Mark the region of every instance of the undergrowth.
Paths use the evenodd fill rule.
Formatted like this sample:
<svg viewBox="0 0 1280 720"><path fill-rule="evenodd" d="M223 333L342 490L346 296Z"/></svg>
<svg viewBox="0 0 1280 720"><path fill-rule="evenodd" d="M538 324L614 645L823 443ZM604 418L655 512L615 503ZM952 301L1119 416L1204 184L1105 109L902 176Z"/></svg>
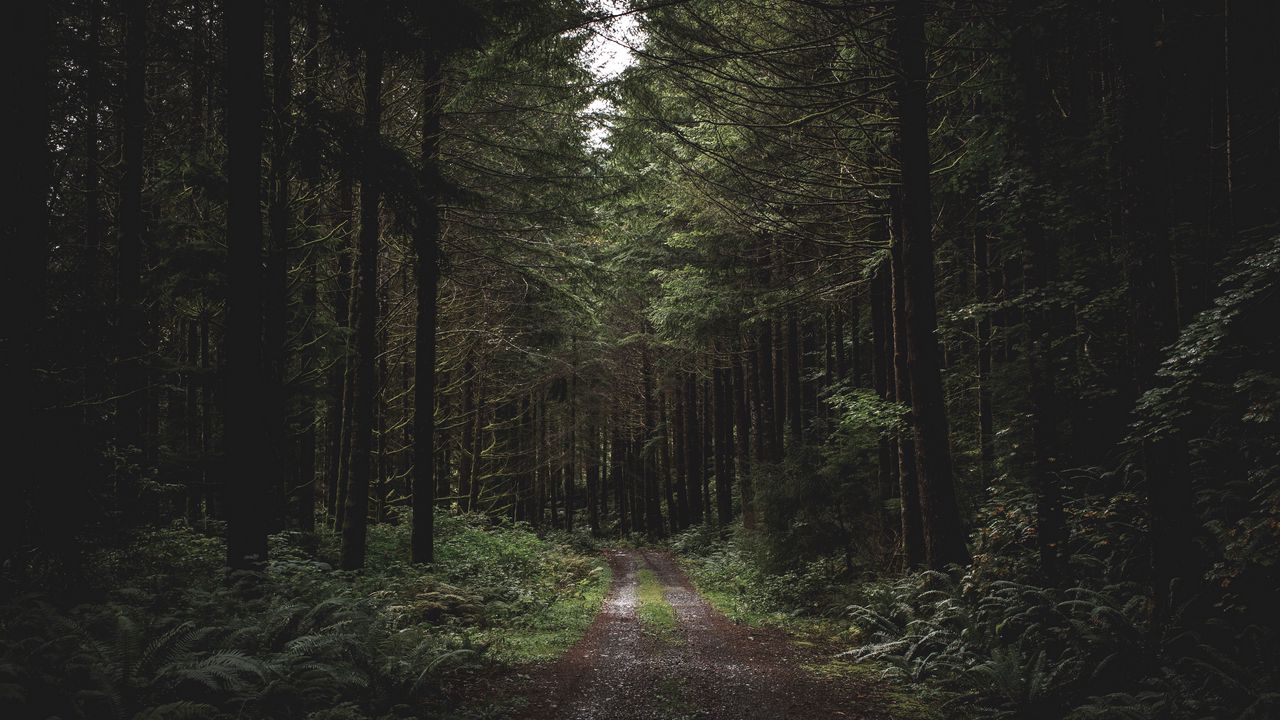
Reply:
<svg viewBox="0 0 1280 720"><path fill-rule="evenodd" d="M450 715L452 686L483 667L552 659L572 644L596 612L609 579L601 561L539 538L527 528L440 513L436 519L439 536L437 562L428 568L407 563L408 524L371 526L367 569L360 573L342 572L325 561L336 556L336 539L326 534L312 539L289 533L272 536L271 563L264 573L224 573L222 541L184 526L141 531L124 546L100 550L85 559L80 599L72 605L60 595L30 593L0 605L0 715L7 718L287 719L332 720Z"/></svg>
<svg viewBox="0 0 1280 720"><path fill-rule="evenodd" d="M1093 526L1076 536L1071 584L1047 588L1033 581L1033 553L1021 546L1020 519L1034 512L1031 498L1010 492L997 492L987 510L974 564L966 570L878 577L841 575L830 563L816 562L797 571L769 573L760 545L740 530L734 535L691 531L674 539L684 564L706 596L737 622L778 626L822 639L828 660L809 669L818 674L887 681L887 709L898 718L1060 718L1066 720L1188 718L1232 718L1246 720L1280 717L1280 692L1271 667L1276 645L1270 631L1257 625L1234 625L1224 620L1203 620L1194 606L1181 607L1163 628L1153 626L1149 590L1108 569L1122 560L1117 548L1133 547L1132 529L1110 519L1124 515L1131 499L1119 494L1102 505L1080 502L1070 509L1080 527Z"/></svg>

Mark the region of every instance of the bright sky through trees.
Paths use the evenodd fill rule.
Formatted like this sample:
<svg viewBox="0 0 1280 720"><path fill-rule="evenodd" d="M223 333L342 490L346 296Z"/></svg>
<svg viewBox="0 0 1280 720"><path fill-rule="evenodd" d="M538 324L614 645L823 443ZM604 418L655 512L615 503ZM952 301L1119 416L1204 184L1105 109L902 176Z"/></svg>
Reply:
<svg viewBox="0 0 1280 720"><path fill-rule="evenodd" d="M615 79L635 61L631 49L641 40L637 17L634 13L627 13L628 7L625 0L599 0L597 10L602 15L617 16L605 21L592 24L589 29L592 37L585 49L583 60L595 77L598 83L606 83ZM612 103L605 97L599 95L588 107L588 111L595 119L590 137L591 146L598 147L603 145L609 132L607 117L613 109Z"/></svg>

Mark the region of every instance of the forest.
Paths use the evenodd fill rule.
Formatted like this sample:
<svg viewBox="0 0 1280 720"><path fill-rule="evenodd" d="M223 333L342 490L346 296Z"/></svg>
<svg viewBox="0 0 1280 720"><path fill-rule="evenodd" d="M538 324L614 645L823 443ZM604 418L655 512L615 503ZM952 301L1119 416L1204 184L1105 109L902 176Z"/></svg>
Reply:
<svg viewBox="0 0 1280 720"><path fill-rule="evenodd" d="M4 476L0 506L0 715L14 719L393 720L401 718L1247 720L1280 718L1280 120L1280 2L1261 0L28 0L11 4L2 47L15 84L5 166L2 359Z"/></svg>

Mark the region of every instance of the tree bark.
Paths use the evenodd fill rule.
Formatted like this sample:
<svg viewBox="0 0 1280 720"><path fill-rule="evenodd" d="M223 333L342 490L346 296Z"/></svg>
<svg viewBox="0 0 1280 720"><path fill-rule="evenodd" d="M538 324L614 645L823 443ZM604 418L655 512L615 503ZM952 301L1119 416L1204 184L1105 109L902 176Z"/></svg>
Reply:
<svg viewBox="0 0 1280 720"><path fill-rule="evenodd" d="M656 443L655 410L656 399L655 395L653 369L647 350L642 356L642 379L644 398L644 426L643 485L647 534L652 538L662 537L663 532L658 481L658 463Z"/></svg>
<svg viewBox="0 0 1280 720"><path fill-rule="evenodd" d="M688 505L688 525L700 524L703 519L703 508L702 495L704 468L698 412L698 391L696 375L691 372L686 375L684 396L685 400L685 420L684 453L687 465L687 482L689 494Z"/></svg>
<svg viewBox="0 0 1280 720"><path fill-rule="evenodd" d="M714 371L713 389L716 474L716 503L718 524L726 528L732 521L732 507L733 459L732 441L733 437L730 370L717 367Z"/></svg>
<svg viewBox="0 0 1280 720"><path fill-rule="evenodd" d="M881 400L893 400L897 397L894 385L895 372L893 360L894 348L891 312L892 302L892 290L890 286L890 263L886 260L876 270L870 282L871 357L872 388ZM893 436L897 433L881 433L877 445L877 486L880 497L887 499L892 496L898 482L897 467L894 460L897 450ZM895 524L901 526L900 518L894 518L886 510L882 515L887 536Z"/></svg>
<svg viewBox="0 0 1280 720"><path fill-rule="evenodd" d="M589 423L587 429L586 484L587 496L588 524L592 535L597 537L600 533L600 524L599 505L597 496L600 490L600 470L598 442L599 434L593 423Z"/></svg>
<svg viewBox="0 0 1280 720"><path fill-rule="evenodd" d="M84 366L84 399L95 402L105 394L105 370L101 348L102 329L106 324L103 287L100 278L101 251L104 233L99 137L103 80L102 75L101 42L102 9L100 0L88 0L89 35L85 65L85 163L84 176L85 248L81 259L84 300L84 322L81 353Z"/></svg>
<svg viewBox="0 0 1280 720"><path fill-rule="evenodd" d="M146 0L128 0L125 4L125 73L123 115L123 149L124 169L120 191L118 273L117 284L119 317L117 430L120 446L143 448L146 424L145 322L142 283L142 260L145 226L142 203L144 175L144 139L146 128L146 61L147 43ZM130 479L119 490L126 512L131 512L135 499L136 489Z"/></svg>
<svg viewBox="0 0 1280 720"><path fill-rule="evenodd" d="M741 505L743 525L748 530L755 528L754 489L752 483L750 464L751 460L750 443L751 411L747 380L741 353L734 353L732 360L732 382L735 410L737 465L737 477L740 484Z"/></svg>
<svg viewBox="0 0 1280 720"><path fill-rule="evenodd" d="M341 567L347 570L362 569L365 559L369 495L373 468L374 413L376 394L377 323L379 315L378 280L378 261L380 237L379 212L380 189L378 169L372 161L373 148L379 140L382 110L383 46L375 40L365 50L364 107L362 139L366 153L360 181L360 220L358 276L359 280L359 297L356 310L356 381L353 406L353 428L351 474L346 501L342 540ZM381 17L375 2L365 19L373 28L379 27Z"/></svg>
<svg viewBox="0 0 1280 720"><path fill-rule="evenodd" d="M1059 585L1066 572L1067 529L1056 465L1059 454L1056 425L1061 413L1057 406L1054 371L1050 349L1054 341L1051 331L1051 314L1044 306L1043 294L1050 279L1051 252L1043 223L1042 201L1036 190L1041 172L1040 108L1046 101L1035 35L1029 22L1022 22L1014 32L1012 65L1018 92L1018 110L1013 134L1017 151L1031 181L1031 187L1022 202L1020 229L1025 242L1023 256L1024 297L1032 299L1026 304L1027 334L1026 358L1028 370L1033 463L1030 483L1036 498L1037 542L1042 576L1048 585Z"/></svg>
<svg viewBox="0 0 1280 720"><path fill-rule="evenodd" d="M309 118L314 111L318 96L319 55L320 49L319 26L319 0L306 0L304 13L306 58L304 66L306 80L301 104L307 119L303 129L301 174L313 199L307 206L303 234L306 250L302 305L304 309L302 340L301 375L309 379L318 372L320 361L316 348L315 320L317 308L318 279L316 251L312 246L317 236L315 229L321 216L320 195L321 169L319 163L317 129ZM304 532L313 532L315 524L317 432L316 402L304 398L300 416L302 431L299 443L299 459L296 508L299 528Z"/></svg>
<svg viewBox="0 0 1280 720"><path fill-rule="evenodd" d="M905 410L906 430L897 432L896 443L898 454L897 476L899 480L900 523L904 565L909 569L919 568L925 561L925 543L914 435L912 431L914 413L908 367L909 353L906 324L902 252L901 242L895 239L890 252L890 267L892 338L893 397Z"/></svg>
<svg viewBox="0 0 1280 720"><path fill-rule="evenodd" d="M48 2L38 1L11 6L2 49L16 90L11 115L17 126L5 135L7 151L4 166L6 213L0 230L8 258L0 266L3 279L0 285L7 317L4 342L0 342L0 382L4 382L4 402L0 404L0 420L6 421L5 454L16 466L7 470L5 500L0 505L0 564L13 557L23 542L31 523L29 503L37 464L46 460L39 448L48 441L37 426L43 415L38 387L38 347L46 309L45 280L49 251L49 192L51 177L50 137L50 52L52 25Z"/></svg>
<svg viewBox="0 0 1280 720"><path fill-rule="evenodd" d="M224 351L226 359L225 410L226 476L224 486L228 565L235 570L258 567L267 560L266 478L260 464L267 451L265 429L258 403L267 388L261 355L263 283L261 269L263 246L261 207L261 178L263 143L264 4L262 0L226 3L227 65L228 294Z"/></svg>
<svg viewBox="0 0 1280 720"><path fill-rule="evenodd" d="M897 0L894 10L894 33L899 66L895 82L898 107L902 252L904 269L908 347L908 359L926 560L930 568L941 569L950 564L967 564L970 558L956 500L936 327L936 307L931 226L930 161L927 116L927 89L928 75L925 62L925 12L920 0Z"/></svg>
<svg viewBox="0 0 1280 720"><path fill-rule="evenodd" d="M414 236L417 313L415 332L415 349L413 427L413 473L412 490L414 511L411 532L411 563L426 563L434 561L435 441L437 330L439 267L438 259L440 226L437 195L440 130L440 67L432 48L427 48L423 55L423 76L421 169L423 189Z"/></svg>
<svg viewBox="0 0 1280 720"><path fill-rule="evenodd" d="M674 450L676 507L672 512L671 523L675 531L683 530L689 523L689 510L688 459L686 455L685 406L686 402L684 382L676 389L672 420L672 439Z"/></svg>
<svg viewBox="0 0 1280 720"><path fill-rule="evenodd" d="M464 368L464 376L461 412L462 417L461 454L459 459L458 484L459 506L462 511L467 512L471 511L471 485L475 465L474 448L477 429L475 402L475 382L476 370L469 361ZM543 415L543 426L542 437L545 438L545 404L539 404Z"/></svg>
<svg viewBox="0 0 1280 720"><path fill-rule="evenodd" d="M267 394L260 400L266 420L268 452L262 459L270 480L267 498L271 514L270 524L273 530L282 529L285 515L287 488L292 484L288 467L288 432L289 413L285 387L288 357L288 236L290 228L290 201L289 170L291 125L288 115L292 89L291 20L291 0L272 0L272 108L270 116L271 137L269 163L268 217L269 233L266 257L266 285L264 303L263 361L268 380Z"/></svg>
<svg viewBox="0 0 1280 720"><path fill-rule="evenodd" d="M790 447L798 446L802 441L804 430L802 387L801 377L803 373L801 351L800 324L794 311L788 311L786 341L787 367L786 379L787 413Z"/></svg>
<svg viewBox="0 0 1280 720"><path fill-rule="evenodd" d="M1162 126L1161 108L1169 90L1158 63L1157 24L1163 21L1161 10L1148 0L1116 4L1115 43L1117 47L1116 90L1120 128L1119 158L1121 232L1126 248L1134 349L1131 388L1138 393L1153 386L1162 347L1176 336L1177 324L1167 205L1169 181L1160 134L1151 130ZM1178 437L1142 443L1151 530L1155 628L1161 628L1174 611L1173 587L1200 575L1196 545L1192 487L1184 460L1185 443ZM1233 156L1234 129L1228 129L1228 157ZM1232 23L1230 16L1233 5L1228 7L1228 33Z"/></svg>
<svg viewBox="0 0 1280 720"><path fill-rule="evenodd" d="M991 369L992 356L991 343L992 326L990 312L983 309L975 323L977 346L978 441L980 454L980 475L984 484L989 484L994 475L994 427L992 406ZM973 251L975 270L975 301L981 305L987 304L991 301L990 286L990 250L985 231L978 229L973 234Z"/></svg>
<svg viewBox="0 0 1280 720"><path fill-rule="evenodd" d="M772 349L773 361L772 388L774 411L774 440L774 462L782 462L786 451L785 436L787 428L789 401L787 390L787 369L785 334L783 323L779 322L772 329Z"/></svg>
<svg viewBox="0 0 1280 720"><path fill-rule="evenodd" d="M757 420L761 451L758 458L763 462L778 462L781 457L781 448L777 446L776 415L776 401L773 383L774 372L773 359L773 342L772 323L766 319L760 325L757 341L756 356L756 383L758 387L757 399L758 415Z"/></svg>
<svg viewBox="0 0 1280 720"><path fill-rule="evenodd" d="M329 372L330 398L326 421L330 454L326 493L326 505L332 528L336 531L341 529L345 498L349 441L348 420L351 408L350 340L344 334L342 341L338 344L340 355ZM337 254L335 286L331 293L335 327L345 331L350 327L354 293L350 252L352 247L353 195L350 163L345 161L338 180L339 212L338 225L341 241Z"/></svg>

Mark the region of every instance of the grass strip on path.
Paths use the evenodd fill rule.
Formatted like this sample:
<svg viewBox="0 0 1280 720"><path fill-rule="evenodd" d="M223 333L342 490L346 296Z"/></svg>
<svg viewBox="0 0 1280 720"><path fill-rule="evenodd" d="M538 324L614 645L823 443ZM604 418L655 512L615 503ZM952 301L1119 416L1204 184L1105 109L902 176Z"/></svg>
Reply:
<svg viewBox="0 0 1280 720"><path fill-rule="evenodd" d="M674 643L678 640L676 615L674 609L665 598L662 585L652 569L644 568L637 573L638 586L637 597L639 602L637 614L646 631L662 642Z"/></svg>

